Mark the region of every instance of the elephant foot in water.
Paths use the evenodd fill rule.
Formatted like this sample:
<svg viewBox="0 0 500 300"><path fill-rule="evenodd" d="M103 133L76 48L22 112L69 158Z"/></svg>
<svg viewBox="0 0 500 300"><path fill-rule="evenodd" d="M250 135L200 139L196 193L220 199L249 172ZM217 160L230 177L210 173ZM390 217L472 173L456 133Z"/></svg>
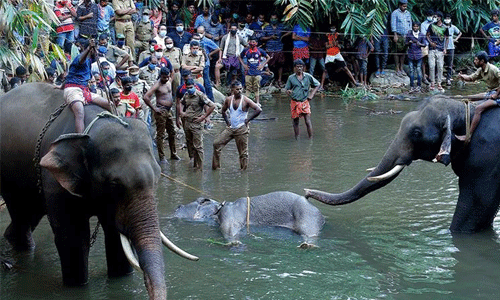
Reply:
<svg viewBox="0 0 500 300"><path fill-rule="evenodd" d="M242 245L242 243L238 240L234 240L236 241L232 241L225 244L225 246L229 247L233 247Z"/></svg>
<svg viewBox="0 0 500 300"><path fill-rule="evenodd" d="M5 231L4 236L6 238L16 251L29 251L35 249L35 242L31 234L30 230L15 229L15 226L11 223Z"/></svg>

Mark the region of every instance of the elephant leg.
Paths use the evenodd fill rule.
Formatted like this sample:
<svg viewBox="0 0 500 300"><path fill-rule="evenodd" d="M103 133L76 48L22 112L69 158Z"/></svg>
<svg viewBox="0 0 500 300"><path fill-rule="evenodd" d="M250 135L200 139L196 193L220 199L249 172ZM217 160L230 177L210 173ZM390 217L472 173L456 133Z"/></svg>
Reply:
<svg viewBox="0 0 500 300"><path fill-rule="evenodd" d="M85 285L88 281L88 260L90 236L89 223L89 217L81 213L81 206L77 205L71 206L65 203L77 203L83 201L74 197L69 199L58 199L56 204L49 205L48 214L49 219L55 238L55 242L60 258L64 285L75 286Z"/></svg>
<svg viewBox="0 0 500 300"><path fill-rule="evenodd" d="M493 221L497 212L500 201L500 192L498 186L498 177L494 175L491 179L481 178L475 178L471 179L461 176L459 182L460 192L455 211L450 228L451 232L467 232L471 233L493 228Z"/></svg>
<svg viewBox="0 0 500 300"><path fill-rule="evenodd" d="M36 213L36 207L30 203L23 202L21 197L4 192L2 195L7 205L11 219L11 222L5 231L4 236L16 251L25 251L33 249L35 247L35 243L32 237L32 230L37 225L44 213L44 212Z"/></svg>
<svg viewBox="0 0 500 300"><path fill-rule="evenodd" d="M107 220L103 218L99 218L105 235L105 244L108 274L109 277L117 277L126 275L132 273L132 268L129 263L123 251L122 245L121 245L119 233L113 224Z"/></svg>

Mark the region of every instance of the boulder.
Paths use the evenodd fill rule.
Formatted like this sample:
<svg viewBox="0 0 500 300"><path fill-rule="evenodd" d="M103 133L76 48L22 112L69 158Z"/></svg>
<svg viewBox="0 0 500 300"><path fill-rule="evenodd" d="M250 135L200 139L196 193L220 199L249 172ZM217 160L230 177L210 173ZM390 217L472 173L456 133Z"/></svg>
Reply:
<svg viewBox="0 0 500 300"><path fill-rule="evenodd" d="M214 98L214 102L219 104L221 105L223 104L226 97L225 95L218 90L216 88L212 87L212 90Z"/></svg>
<svg viewBox="0 0 500 300"><path fill-rule="evenodd" d="M374 87L379 87L383 88L392 87L398 87L409 86L410 84L410 79L407 75L403 76L397 76L395 71L390 69L384 69L385 75L381 75L377 78L375 75L375 72L371 74L369 81L371 86Z"/></svg>

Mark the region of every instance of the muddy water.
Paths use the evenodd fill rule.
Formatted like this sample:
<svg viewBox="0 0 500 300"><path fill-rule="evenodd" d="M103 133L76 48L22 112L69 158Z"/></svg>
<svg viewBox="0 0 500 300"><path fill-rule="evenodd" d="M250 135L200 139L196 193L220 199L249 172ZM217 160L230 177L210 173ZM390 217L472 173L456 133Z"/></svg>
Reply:
<svg viewBox="0 0 500 300"><path fill-rule="evenodd" d="M158 192L161 228L173 241L186 250L201 257L199 262L186 261L165 250L166 277L171 299L498 299L498 279L500 275L500 247L496 234L464 236L452 236L448 231L458 194L457 178L449 167L425 162L415 162L389 185L352 204L336 207L313 202L327 218L319 242L319 249L299 250L300 237L285 230L251 227L251 234L242 238L243 246L229 248L219 245L223 238L215 226L170 219L170 215L178 205L191 202L201 193L162 177ZM187 159L168 165L166 173L218 200L233 200L240 197L257 195L279 190L286 190L302 194L305 187L337 192L350 188L366 175L365 169L376 165L394 136L405 113L414 109L418 102L382 101L345 107L340 99L329 97L318 97L311 103L314 138L309 141L302 121L300 140L294 141L287 100L283 98L263 100L263 117L277 119L251 123L249 171L239 171L235 144L231 142L223 151L222 170L213 173L210 169L213 136L222 129L222 123L217 123L210 133L205 136L205 170L199 174L189 170ZM0 270L0 299L148 299L139 273L119 279L107 279L102 232L90 253L90 282L85 288L67 288L62 286L59 261L46 217L35 231L36 250L30 254L14 254L2 237L0 241L0 255L16 261L13 271ZM8 213L0 212L0 233L4 231L9 221ZM369 109L376 111L403 111L399 114L370 115ZM500 227L498 218L494 224L497 231Z"/></svg>

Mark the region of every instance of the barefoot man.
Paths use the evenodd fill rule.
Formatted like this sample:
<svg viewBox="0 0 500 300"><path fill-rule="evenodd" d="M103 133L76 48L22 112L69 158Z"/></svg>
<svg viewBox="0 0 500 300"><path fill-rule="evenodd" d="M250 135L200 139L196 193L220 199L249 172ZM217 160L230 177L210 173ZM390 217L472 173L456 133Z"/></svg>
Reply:
<svg viewBox="0 0 500 300"><path fill-rule="evenodd" d="M222 107L221 113L227 126L213 142L214 151L213 152L212 169L215 170L220 168L220 154L225 145L234 138L236 143L240 161L240 166L241 170L246 170L248 161L248 136L249 130L248 123L260 114L262 110L254 101L242 94L243 88L241 82L237 81L231 84L232 91L232 95L226 98ZM251 108L255 111L248 117L248 112L249 108ZM229 120L226 113L229 109Z"/></svg>
<svg viewBox="0 0 500 300"><path fill-rule="evenodd" d="M168 68L162 67L160 71L160 78L146 93L143 98L144 102L152 109L156 123L156 128L157 132L156 139L156 143L160 161L162 163L166 162L163 143L165 136L165 129L167 132L171 157L170 158L174 160L180 160L179 156L176 154L175 137L175 131L173 118L171 110L173 104L172 89L172 84L170 78L170 72ZM153 106L151 102L151 98L154 93L156 97L156 106Z"/></svg>
<svg viewBox="0 0 500 300"><path fill-rule="evenodd" d="M311 112L309 102L314 96L320 86L319 81L314 78L311 74L304 72L305 64L301 59L294 60L294 74L289 76L285 87L286 92L291 98L291 115L293 122L293 126L295 137L295 139L298 139L299 133L299 121L301 117L304 117L305 122L309 138L312 138L312 126L310 116ZM310 90L312 85L313 89Z"/></svg>
<svg viewBox="0 0 500 300"><path fill-rule="evenodd" d="M489 108L500 105L500 71L496 66L489 63L488 60L488 54L484 51L480 51L475 55L474 64L478 69L472 75L464 75L460 73L458 77L465 81L475 81L481 79L485 82L489 90L488 92L467 96L471 101L486 100L478 105L475 109L474 115L471 123L469 139L479 123L482 113ZM456 136L460 141L470 142L466 139L466 135L461 136Z"/></svg>

